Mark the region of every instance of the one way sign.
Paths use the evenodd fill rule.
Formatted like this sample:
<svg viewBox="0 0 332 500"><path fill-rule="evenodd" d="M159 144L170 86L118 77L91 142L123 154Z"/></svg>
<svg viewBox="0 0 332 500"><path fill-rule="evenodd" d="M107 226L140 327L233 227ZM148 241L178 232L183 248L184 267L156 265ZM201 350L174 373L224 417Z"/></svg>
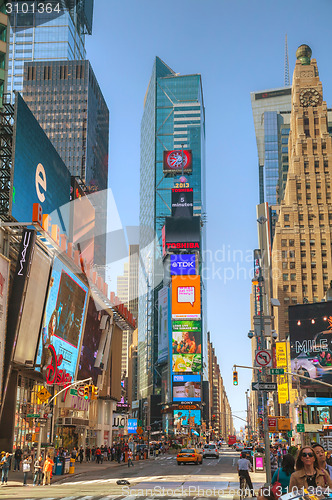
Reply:
<svg viewBox="0 0 332 500"><path fill-rule="evenodd" d="M276 391L277 389L277 383L267 383L257 382L253 382L252 385L252 390L259 391Z"/></svg>

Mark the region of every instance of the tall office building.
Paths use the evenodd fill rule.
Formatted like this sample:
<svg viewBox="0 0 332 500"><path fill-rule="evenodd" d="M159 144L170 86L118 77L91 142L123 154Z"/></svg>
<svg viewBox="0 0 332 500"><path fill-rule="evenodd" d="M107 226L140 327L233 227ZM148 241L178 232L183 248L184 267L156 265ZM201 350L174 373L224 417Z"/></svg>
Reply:
<svg viewBox="0 0 332 500"><path fill-rule="evenodd" d="M280 339L284 340L288 332L288 306L297 303L314 302L322 300L328 288L332 264L331 240L332 232L331 185L332 163L332 139L329 133L327 105L323 99L322 84L319 79L316 59L311 59L311 49L305 45L298 47L292 87L292 105L289 141L289 168L284 200L281 204L279 219L276 225L272 254L273 270L273 297L278 298L280 302L280 307L275 308L276 326Z"/></svg>
<svg viewBox="0 0 332 500"><path fill-rule="evenodd" d="M96 211L95 228L95 262L101 275L104 274L106 259L106 247L108 167L109 115L109 111L89 61L49 61L45 62L30 62L25 64L23 86L23 95L26 102L62 159L73 176L79 177L86 184L89 194L98 190L98 196L91 196L90 199Z"/></svg>
<svg viewBox="0 0 332 500"><path fill-rule="evenodd" d="M7 78L8 58L8 25L9 27L8 17L6 13L6 8L4 2L0 8L0 109L2 106L3 96L6 91Z"/></svg>
<svg viewBox="0 0 332 500"><path fill-rule="evenodd" d="M139 279L138 354L138 392L141 399L160 390L162 370L156 366L158 354L158 317L157 312L158 292L162 286L164 276L162 262L162 228L165 223L165 217L171 215L171 190L174 186L174 175L165 174L163 168L163 156L165 151L186 149L192 151L192 173L185 175L193 190L193 215L201 216L205 211L205 118L201 74L180 75L168 67L160 58L156 57L144 102L144 110L141 125L140 205L140 253L141 257ZM204 311L207 310L203 302L203 351L207 343ZM201 230L203 250L205 242L205 225Z"/></svg>
<svg viewBox="0 0 332 500"><path fill-rule="evenodd" d="M291 87L285 87L256 92L251 92L251 100L254 122L258 154L259 174L259 203L267 202L271 206L278 204L283 197L283 189L287 180L288 162L288 142L289 126L291 106Z"/></svg>
<svg viewBox="0 0 332 500"><path fill-rule="evenodd" d="M10 32L10 41L8 75L8 92L22 91L23 87L24 63L34 61L59 61L82 60L86 59L85 42L85 35L92 33L93 8L94 0L63 0L56 2L52 0L50 4L59 5L60 13L54 8L52 13L45 12L32 12L31 5L28 13L14 7L10 20L11 27Z"/></svg>

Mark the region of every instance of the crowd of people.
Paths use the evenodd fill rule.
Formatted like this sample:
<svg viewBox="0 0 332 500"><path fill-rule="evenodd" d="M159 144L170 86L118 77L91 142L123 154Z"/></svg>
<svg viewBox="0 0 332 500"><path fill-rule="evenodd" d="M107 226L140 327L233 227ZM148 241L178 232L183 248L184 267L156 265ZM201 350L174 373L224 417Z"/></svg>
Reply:
<svg viewBox="0 0 332 500"><path fill-rule="evenodd" d="M28 473L33 472L33 486L50 485L50 482L54 463L49 453L44 460L41 455L33 459L33 455L29 454L24 455L22 461L22 451L19 446L12 455L7 451L0 460L1 476L1 486L7 486L8 482L8 477L12 459L14 456L14 471L20 471L20 465L22 462L23 480L23 486L27 486Z"/></svg>
<svg viewBox="0 0 332 500"><path fill-rule="evenodd" d="M257 496L258 500L276 500L281 496L289 492L300 492L306 490L314 492L320 489L322 493L324 490L331 491L332 487L332 461L331 452L325 450L322 444L315 443L310 446L304 446L298 450L296 457L289 453L287 447L271 447L270 452L270 459L272 478L271 484L268 488L263 488ZM241 477L245 478L246 483L254 497L254 492L252 483L249 472L253 469L251 461L247 456L246 452L242 452L237 467L241 486Z"/></svg>

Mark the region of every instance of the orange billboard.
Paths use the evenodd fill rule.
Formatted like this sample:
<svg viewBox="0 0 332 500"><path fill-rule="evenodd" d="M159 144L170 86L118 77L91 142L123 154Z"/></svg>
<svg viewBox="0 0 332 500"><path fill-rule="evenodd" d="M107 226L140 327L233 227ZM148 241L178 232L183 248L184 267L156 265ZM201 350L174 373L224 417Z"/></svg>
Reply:
<svg viewBox="0 0 332 500"><path fill-rule="evenodd" d="M189 276L180 275L178 276L172 276L172 319L200 319L201 315L201 304L200 281L200 275L187 275Z"/></svg>

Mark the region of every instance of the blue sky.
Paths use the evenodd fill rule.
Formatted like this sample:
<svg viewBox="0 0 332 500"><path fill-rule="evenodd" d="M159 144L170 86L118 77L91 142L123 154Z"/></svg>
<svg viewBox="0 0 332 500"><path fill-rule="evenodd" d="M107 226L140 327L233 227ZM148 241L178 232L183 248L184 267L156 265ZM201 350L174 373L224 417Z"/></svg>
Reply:
<svg viewBox="0 0 332 500"><path fill-rule="evenodd" d="M284 85L284 44L286 32L288 36L290 75L294 72L296 48L303 43L310 45L318 66L328 107L332 107L331 56L331 0L308 1L226 0L134 0L130 1L95 0L93 35L87 38L87 52L110 111L109 177L112 190L123 225L138 225L139 203L140 126L143 109L143 102L155 56L160 56L174 71L184 74L200 73L202 77L206 117L206 131L208 248L218 260L210 263L208 286L208 325L217 354L229 399L234 413L245 418L245 392L250 386L251 374L249 370L239 370L239 387L232 386L232 367L234 363L251 365L250 343L246 335L250 327L249 296L251 287L252 250L257 247L256 208L258 201L258 161L250 99L250 91L279 87ZM234 419L238 429L242 422Z"/></svg>

